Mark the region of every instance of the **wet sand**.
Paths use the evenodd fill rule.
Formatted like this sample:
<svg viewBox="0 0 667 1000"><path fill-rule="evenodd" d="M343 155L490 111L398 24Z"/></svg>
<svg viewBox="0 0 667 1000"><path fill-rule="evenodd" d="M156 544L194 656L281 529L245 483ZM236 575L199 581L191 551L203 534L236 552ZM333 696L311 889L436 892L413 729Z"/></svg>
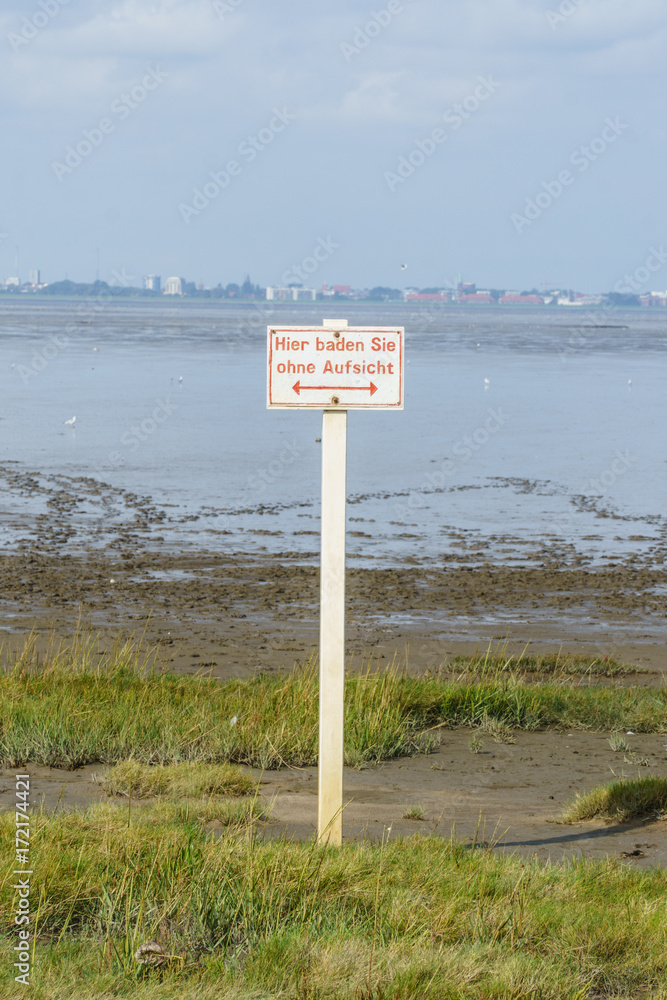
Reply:
<svg viewBox="0 0 667 1000"><path fill-rule="evenodd" d="M205 668L218 677L249 676L256 670L287 669L311 655L318 645L319 570L294 553L228 556L208 552L182 556L144 551L140 553L71 555L29 552L0 555L0 612L5 648L18 648L32 629L44 640L49 634L70 639L78 624L101 635L106 643L132 635L160 648L158 661L177 671L189 673ZM398 657L416 671L443 667L452 655L506 642L509 652L577 652L619 659L652 672L638 683L660 683L667 666L664 602L665 570L624 565L592 571L565 567L439 567L431 563L400 568L350 568L347 581L347 650L352 668L371 658L383 663Z"/></svg>
<svg viewBox="0 0 667 1000"><path fill-rule="evenodd" d="M469 750L470 730L445 731L438 751L415 758L394 760L360 770L344 769L344 838L348 840L433 834L455 837L468 845L489 845L508 853L554 861L577 857L603 858L606 854L636 866L667 865L667 820L612 824L599 820L568 825L557 822L563 808L575 795L621 777L667 776L667 755L662 734L627 737L635 756L649 762L645 767L627 761L629 755L612 751L605 735L577 732L516 733L514 744L501 744L484 734L480 753ZM260 836L311 839L317 831L317 768L291 768L266 773L244 768L259 784L260 801L271 810L267 820L259 824ZM73 772L41 767L24 768L30 773L32 806L50 811L83 808L89 803L109 800L95 779L108 769L102 765L90 765ZM0 810L13 809L14 773L0 770ZM423 819L409 819L404 816L413 807L422 807ZM127 809L127 798L115 798L119 810Z"/></svg>

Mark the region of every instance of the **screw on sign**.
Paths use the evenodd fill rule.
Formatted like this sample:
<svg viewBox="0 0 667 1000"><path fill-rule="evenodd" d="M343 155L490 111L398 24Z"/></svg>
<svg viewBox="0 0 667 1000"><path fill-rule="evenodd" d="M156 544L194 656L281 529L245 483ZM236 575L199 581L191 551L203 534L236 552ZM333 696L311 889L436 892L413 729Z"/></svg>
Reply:
<svg viewBox="0 0 667 1000"><path fill-rule="evenodd" d="M346 320L324 320L322 327L268 327L267 408L319 408L323 410L320 605L319 745L318 762L318 840L340 846L342 839L344 716L345 564L345 530L347 409L403 409L404 328L348 327Z"/></svg>

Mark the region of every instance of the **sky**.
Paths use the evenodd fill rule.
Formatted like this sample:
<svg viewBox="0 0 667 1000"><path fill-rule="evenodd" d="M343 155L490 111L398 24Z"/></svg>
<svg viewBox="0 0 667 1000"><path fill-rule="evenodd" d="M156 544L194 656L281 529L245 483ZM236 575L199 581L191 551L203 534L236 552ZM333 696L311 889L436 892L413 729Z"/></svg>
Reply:
<svg viewBox="0 0 667 1000"><path fill-rule="evenodd" d="M656 0L335 0L4 0L0 17L2 128L0 171L0 278L16 274L16 247L21 279L38 267L44 281L102 279L115 284L140 284L145 274L176 275L207 286L250 278L263 285L301 280L311 288L323 285L447 287L462 277L482 288L567 287L596 292L628 283L637 291L667 289L667 200L664 196L667 135L663 96L667 93L667 6Z"/></svg>

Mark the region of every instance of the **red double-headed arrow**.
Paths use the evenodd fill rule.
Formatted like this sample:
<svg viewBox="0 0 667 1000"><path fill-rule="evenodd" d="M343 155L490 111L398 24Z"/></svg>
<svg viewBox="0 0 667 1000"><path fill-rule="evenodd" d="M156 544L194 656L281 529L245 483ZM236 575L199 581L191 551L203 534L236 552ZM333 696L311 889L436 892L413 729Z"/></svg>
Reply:
<svg viewBox="0 0 667 1000"><path fill-rule="evenodd" d="M374 383L370 382L369 386L302 386L298 380L292 387L298 396L302 391L311 390L325 390L348 391L369 391L371 396L379 389Z"/></svg>

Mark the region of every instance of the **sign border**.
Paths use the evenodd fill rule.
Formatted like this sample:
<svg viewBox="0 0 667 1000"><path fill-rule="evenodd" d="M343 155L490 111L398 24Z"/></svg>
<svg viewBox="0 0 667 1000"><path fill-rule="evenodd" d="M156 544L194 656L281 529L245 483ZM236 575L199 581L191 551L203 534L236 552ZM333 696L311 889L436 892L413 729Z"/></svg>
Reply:
<svg viewBox="0 0 667 1000"><path fill-rule="evenodd" d="M267 409L315 409L346 410L351 409L384 410L404 410L404 351L405 327L401 326L380 327L342 326L282 326L274 324L267 326ZM337 405L330 403L297 401L293 403L271 403L272 383L272 350L271 335L283 331L287 333L312 332L326 333L338 331L345 334L358 332L371 334L394 333L399 335L400 339L399 361L400 365L399 398L398 403L375 404L370 401L363 403L349 403Z"/></svg>

